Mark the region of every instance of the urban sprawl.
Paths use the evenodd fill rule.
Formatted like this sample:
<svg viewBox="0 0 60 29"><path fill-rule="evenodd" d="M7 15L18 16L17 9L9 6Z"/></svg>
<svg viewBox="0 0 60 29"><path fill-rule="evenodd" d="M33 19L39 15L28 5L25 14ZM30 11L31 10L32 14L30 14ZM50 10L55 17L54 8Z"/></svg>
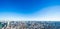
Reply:
<svg viewBox="0 0 60 29"><path fill-rule="evenodd" d="M60 29L60 22L56 22L48 21L0 21L0 29Z"/></svg>

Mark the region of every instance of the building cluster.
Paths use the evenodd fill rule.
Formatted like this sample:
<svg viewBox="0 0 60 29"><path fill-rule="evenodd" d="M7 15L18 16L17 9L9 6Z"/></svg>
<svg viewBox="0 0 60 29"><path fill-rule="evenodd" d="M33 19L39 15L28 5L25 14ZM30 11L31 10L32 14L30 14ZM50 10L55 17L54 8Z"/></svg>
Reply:
<svg viewBox="0 0 60 29"><path fill-rule="evenodd" d="M57 22L47 22L35 21L12 21L8 22L4 21L6 22L2 21L4 22L0 22L0 29L60 29L60 21L59 23Z"/></svg>

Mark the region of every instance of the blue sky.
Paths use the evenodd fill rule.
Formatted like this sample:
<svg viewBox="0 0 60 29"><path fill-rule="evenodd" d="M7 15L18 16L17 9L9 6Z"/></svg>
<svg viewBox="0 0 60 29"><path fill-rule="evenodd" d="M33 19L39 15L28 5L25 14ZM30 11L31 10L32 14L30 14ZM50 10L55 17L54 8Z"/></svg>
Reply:
<svg viewBox="0 0 60 29"><path fill-rule="evenodd" d="M7 20L17 20L15 19L22 20L46 20L44 21L48 20L48 21L52 19L54 20L55 19L60 19L59 17L60 17L59 13L60 15L60 0L0 0L0 20L4 20L4 18Z"/></svg>

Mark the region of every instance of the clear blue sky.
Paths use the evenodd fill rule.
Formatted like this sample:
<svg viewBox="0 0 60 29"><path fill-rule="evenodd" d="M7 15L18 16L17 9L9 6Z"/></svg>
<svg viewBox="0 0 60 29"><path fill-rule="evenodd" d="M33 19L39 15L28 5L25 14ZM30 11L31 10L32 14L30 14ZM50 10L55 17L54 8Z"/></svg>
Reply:
<svg viewBox="0 0 60 29"><path fill-rule="evenodd" d="M0 12L15 12L25 14L30 14L36 12L45 7L50 6L56 5L60 5L60 0L0 0Z"/></svg>
<svg viewBox="0 0 60 29"><path fill-rule="evenodd" d="M51 14L51 16L53 15L54 12L57 12L58 14L57 14L58 16L57 17L60 16L58 15L60 13L60 9L59 9L60 7L54 8L55 6L60 6L60 0L0 0L0 15L2 15L1 13L4 13L7 12L8 15L9 13L17 13L17 14L22 14L22 16L24 16L25 17L25 15L32 14L32 15L30 15L32 17L38 18L42 16L46 16L46 15L48 16L47 14ZM36 13L35 16L33 16L35 12ZM45 10L44 8L46 8ZM52 9L50 10L50 8ZM36 16L39 16L39 17ZM57 9L58 8L58 10ZM50 12L48 13L48 12ZM54 7L53 6L54 6ZM48 7L49 7L49 8ZM55 9L56 9L56 10ZM38 12L38 13L37 13ZM4 15L4 14L3 15ZM19 15L20 16L20 15ZM49 15L50 16L50 15ZM56 16L56 15L55 15ZM0 16L1 17L1 16ZM26 16L27 17L27 16Z"/></svg>

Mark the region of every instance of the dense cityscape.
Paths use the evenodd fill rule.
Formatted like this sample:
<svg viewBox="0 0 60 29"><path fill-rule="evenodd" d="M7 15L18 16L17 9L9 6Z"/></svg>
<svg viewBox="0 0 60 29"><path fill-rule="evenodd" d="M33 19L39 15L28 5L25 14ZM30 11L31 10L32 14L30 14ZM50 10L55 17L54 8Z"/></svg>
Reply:
<svg viewBox="0 0 60 29"><path fill-rule="evenodd" d="M60 29L60 22L56 22L48 21L8 21L10 22L6 21L2 21L2 23L0 20L0 29Z"/></svg>

